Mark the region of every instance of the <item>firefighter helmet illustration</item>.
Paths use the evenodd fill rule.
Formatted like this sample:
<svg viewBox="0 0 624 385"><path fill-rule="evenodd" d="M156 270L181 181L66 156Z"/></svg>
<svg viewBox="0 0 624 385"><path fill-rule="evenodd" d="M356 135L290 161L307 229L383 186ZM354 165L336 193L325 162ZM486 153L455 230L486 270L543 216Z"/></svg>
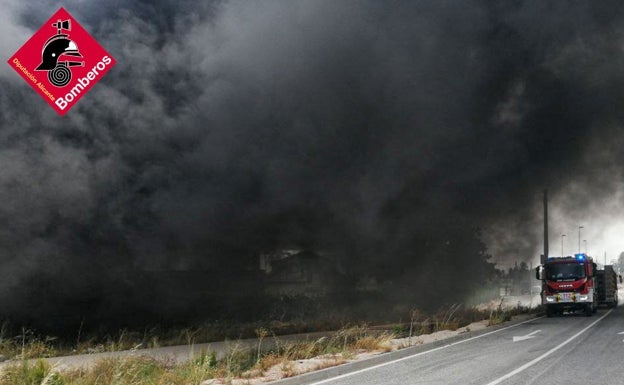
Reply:
<svg viewBox="0 0 624 385"><path fill-rule="evenodd" d="M42 51L42 63L35 69L38 71L48 71L48 78L51 84L58 87L62 87L68 84L72 75L70 67L75 66L84 66L84 61L80 61L72 60L72 58L82 58L82 57L75 42L69 39L69 34L62 34L63 30L71 31L71 22L69 19L63 21L59 20L51 26L57 28L57 34L48 39L45 44Z"/></svg>

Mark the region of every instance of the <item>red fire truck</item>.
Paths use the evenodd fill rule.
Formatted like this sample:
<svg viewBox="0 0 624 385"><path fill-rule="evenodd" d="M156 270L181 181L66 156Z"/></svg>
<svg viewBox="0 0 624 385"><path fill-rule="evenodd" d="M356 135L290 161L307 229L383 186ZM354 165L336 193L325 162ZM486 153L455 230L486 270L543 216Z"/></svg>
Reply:
<svg viewBox="0 0 624 385"><path fill-rule="evenodd" d="M598 301L598 296L596 276L597 268L591 257L581 253L566 257L550 257L540 266L536 270L536 278L542 281L542 303L545 307L547 316L550 317L561 314L565 311L571 312L580 311L589 316L596 312Z"/></svg>

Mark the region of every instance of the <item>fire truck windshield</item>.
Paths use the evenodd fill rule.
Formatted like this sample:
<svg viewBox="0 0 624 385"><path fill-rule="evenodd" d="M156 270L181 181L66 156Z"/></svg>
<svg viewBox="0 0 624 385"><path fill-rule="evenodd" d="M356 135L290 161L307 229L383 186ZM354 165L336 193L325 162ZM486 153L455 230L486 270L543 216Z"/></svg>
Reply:
<svg viewBox="0 0 624 385"><path fill-rule="evenodd" d="M577 280L585 277L585 268L584 263L555 263L551 264L545 266L546 279L553 281L568 281Z"/></svg>

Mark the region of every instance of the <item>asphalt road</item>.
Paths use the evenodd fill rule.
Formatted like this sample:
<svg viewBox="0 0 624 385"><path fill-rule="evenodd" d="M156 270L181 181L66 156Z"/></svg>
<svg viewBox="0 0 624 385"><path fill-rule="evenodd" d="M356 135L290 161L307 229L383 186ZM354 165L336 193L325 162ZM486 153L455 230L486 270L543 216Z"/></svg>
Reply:
<svg viewBox="0 0 624 385"><path fill-rule="evenodd" d="M554 318L542 317L444 345L431 348L394 361L382 363L327 379L300 379L299 384L358 385L467 384L493 385L498 384L624 384L624 305L614 309L600 309L591 318L580 315L566 315Z"/></svg>

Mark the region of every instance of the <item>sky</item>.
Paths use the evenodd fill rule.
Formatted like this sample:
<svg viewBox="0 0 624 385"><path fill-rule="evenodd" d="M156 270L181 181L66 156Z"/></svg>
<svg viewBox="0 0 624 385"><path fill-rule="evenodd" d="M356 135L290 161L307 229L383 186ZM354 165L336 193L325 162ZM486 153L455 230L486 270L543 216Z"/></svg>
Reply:
<svg viewBox="0 0 624 385"><path fill-rule="evenodd" d="M542 191L550 191L550 254L560 254L560 235L565 233L564 254L574 252L579 224L590 254L616 257L624 248L622 237L624 112L621 107L624 100L624 5L619 2L469 1L198 1L33 1L1 0L0 50L7 59L62 5L117 61L117 65L64 117L57 116L6 64L0 67L0 267L8 276L0 285L0 306L19 306L4 302L37 276L64 277L60 297L91 288L106 297L115 291L106 283L131 268L137 271L236 269L253 264L258 252L293 247L322 249L356 257L388 259L413 247L413 234L432 234L433 242L449 243L479 229L493 262L504 268L517 261L536 262L542 250Z"/></svg>

